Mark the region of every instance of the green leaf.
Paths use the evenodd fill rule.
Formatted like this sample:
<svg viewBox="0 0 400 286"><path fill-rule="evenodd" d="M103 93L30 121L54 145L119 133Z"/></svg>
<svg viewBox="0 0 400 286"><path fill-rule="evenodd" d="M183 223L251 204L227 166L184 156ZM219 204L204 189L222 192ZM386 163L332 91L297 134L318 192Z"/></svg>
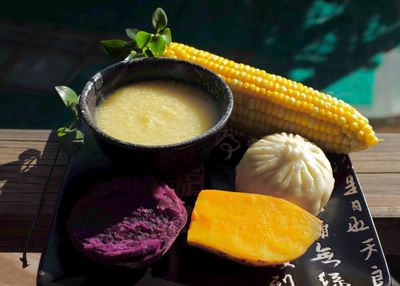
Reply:
<svg viewBox="0 0 400 286"><path fill-rule="evenodd" d="M79 103L79 97L74 90L66 86L56 86L55 88L62 100L66 107L70 109L74 114L77 118L79 114L78 111L77 106Z"/></svg>
<svg viewBox="0 0 400 286"><path fill-rule="evenodd" d="M72 141L76 143L83 143L84 141L84 134L81 130L77 129L75 130L74 139Z"/></svg>
<svg viewBox="0 0 400 286"><path fill-rule="evenodd" d="M77 128L71 129L67 127L61 127L59 128L58 128L57 132L57 136L59 137L63 137L70 134L71 133L75 132Z"/></svg>
<svg viewBox="0 0 400 286"><path fill-rule="evenodd" d="M57 132L57 136L61 138L62 137L64 137L68 133L66 129L69 129L65 127L61 127L59 128L58 128Z"/></svg>
<svg viewBox="0 0 400 286"><path fill-rule="evenodd" d="M133 42L127 42L123 40L111 39L113 40L105 40L101 41L101 44L104 51L109 55L119 59L123 59L127 57L136 44L133 44Z"/></svg>
<svg viewBox="0 0 400 286"><path fill-rule="evenodd" d="M153 38L148 44L148 46L151 51L154 55L156 57L158 57L162 55L165 49L165 45L166 45L164 38L160 35L158 36Z"/></svg>
<svg viewBox="0 0 400 286"><path fill-rule="evenodd" d="M171 31L170 28L168 28L164 29L161 33L161 36L164 38L166 45L169 45L172 41Z"/></svg>
<svg viewBox="0 0 400 286"><path fill-rule="evenodd" d="M152 34L148 33L144 31L139 31L136 35L136 39L138 47L139 48L141 49L150 41Z"/></svg>
<svg viewBox="0 0 400 286"><path fill-rule="evenodd" d="M131 39L135 41L136 41L136 35L139 31L138 29L132 28L126 28L125 31L127 36Z"/></svg>
<svg viewBox="0 0 400 286"><path fill-rule="evenodd" d="M72 141L72 142L77 143L83 143L84 141L84 134L80 129L76 128L71 129L67 127L59 127L57 131L57 136L61 139L66 140L63 142L68 142L68 138L73 140Z"/></svg>
<svg viewBox="0 0 400 286"><path fill-rule="evenodd" d="M152 22L153 26L157 32L161 31L166 28L168 21L167 16L163 9L161 8L157 8L153 13L152 18Z"/></svg>

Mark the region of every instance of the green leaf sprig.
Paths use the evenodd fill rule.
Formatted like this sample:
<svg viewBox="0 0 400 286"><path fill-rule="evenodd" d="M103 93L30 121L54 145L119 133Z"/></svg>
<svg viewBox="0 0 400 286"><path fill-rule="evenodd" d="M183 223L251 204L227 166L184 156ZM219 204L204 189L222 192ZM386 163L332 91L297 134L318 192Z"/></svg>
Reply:
<svg viewBox="0 0 400 286"><path fill-rule="evenodd" d="M57 131L57 135L60 139L62 144L58 146L54 160L42 190L36 212L31 227L25 240L24 247L22 253L22 257L19 258L22 263L22 267L25 268L29 266L27 254L31 239L38 222L41 211L43 205L45 192L50 180L62 146L66 149L68 155L72 156L72 149L78 150L80 146L75 143L83 143L84 139L84 135L79 128L80 123L79 118L80 115L78 109L79 97L74 90L66 86L56 86L55 88L65 105L74 115L74 119L68 127L60 127Z"/></svg>
<svg viewBox="0 0 400 286"><path fill-rule="evenodd" d="M171 43L172 39L170 28L167 27L168 21L167 15L162 8L158 8L153 12L152 19L152 24L156 32L152 33L133 28L127 28L125 31L130 41L115 39L101 41L102 49L109 55L119 59L131 60L131 59L143 57L159 57L164 53L165 47Z"/></svg>
<svg viewBox="0 0 400 286"><path fill-rule="evenodd" d="M167 27L168 23L168 19L166 14L162 8L156 8L152 15L152 22L155 32L151 33L132 28L128 28L125 30L126 34L130 40L128 41L117 39L105 40L101 41L102 48L107 54L119 59L131 60L131 59L143 57L159 57L164 53L165 47L171 43L172 39L170 28ZM84 139L84 135L80 128L80 115L78 109L79 97L75 91L66 86L56 86L55 88L67 108L74 114L74 118L68 127L60 127L57 131L57 136L61 139L67 142L72 138L72 143L83 143Z"/></svg>
<svg viewBox="0 0 400 286"><path fill-rule="evenodd" d="M83 143L84 139L84 134L79 128L79 122L80 117L78 109L79 97L75 91L70 88L66 86L56 86L55 88L62 100L66 107L74 114L74 118L68 127L62 127L58 128L57 132L57 136L61 139L72 138L72 143Z"/></svg>

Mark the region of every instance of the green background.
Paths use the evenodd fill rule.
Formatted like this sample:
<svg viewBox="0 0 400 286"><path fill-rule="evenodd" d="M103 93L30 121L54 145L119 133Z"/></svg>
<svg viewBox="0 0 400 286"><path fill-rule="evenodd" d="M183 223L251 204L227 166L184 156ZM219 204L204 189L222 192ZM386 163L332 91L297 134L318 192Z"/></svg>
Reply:
<svg viewBox="0 0 400 286"><path fill-rule="evenodd" d="M342 1L197 1L73 1L8 1L3 3L0 12L0 55L0 128L54 128L68 120L68 116L54 90L53 85L69 85L79 92L87 80L98 70L114 61L103 54L97 42L101 39L124 37L125 27L135 27L151 31L151 12L160 5L167 13L174 40L216 53L304 83L325 91L361 108L369 116L384 116L393 113L392 102L396 102L398 95L394 93L400 73L396 66L386 64L377 84L377 73L384 63L388 52L400 63L398 46L400 41L399 1L374 1L370 0Z"/></svg>

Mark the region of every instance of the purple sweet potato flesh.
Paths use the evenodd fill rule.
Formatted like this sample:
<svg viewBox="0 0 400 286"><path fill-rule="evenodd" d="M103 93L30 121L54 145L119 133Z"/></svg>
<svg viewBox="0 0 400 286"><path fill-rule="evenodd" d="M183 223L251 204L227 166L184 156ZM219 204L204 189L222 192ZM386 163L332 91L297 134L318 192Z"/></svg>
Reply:
<svg viewBox="0 0 400 286"><path fill-rule="evenodd" d="M187 219L187 214L182 202L177 196L173 190L166 185L158 183L153 177L140 177L138 178L118 178L95 187L74 205L67 223L67 230L73 243L84 255L101 263L117 264L132 267L140 267L148 265L158 259L167 252L186 223Z"/></svg>

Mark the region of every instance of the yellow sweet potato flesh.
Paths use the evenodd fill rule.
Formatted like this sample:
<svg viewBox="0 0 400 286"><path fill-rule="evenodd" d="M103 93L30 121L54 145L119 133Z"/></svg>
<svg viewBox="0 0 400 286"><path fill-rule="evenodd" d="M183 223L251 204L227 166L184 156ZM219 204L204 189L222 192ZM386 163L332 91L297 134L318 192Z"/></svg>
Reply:
<svg viewBox="0 0 400 286"><path fill-rule="evenodd" d="M191 216L191 222L188 234L187 240L190 245L198 247L241 263L259 266L281 264L285 262L294 260L304 254L314 241L319 238L322 225L322 221L296 205L282 199L264 195L212 190L202 190L199 195Z"/></svg>

